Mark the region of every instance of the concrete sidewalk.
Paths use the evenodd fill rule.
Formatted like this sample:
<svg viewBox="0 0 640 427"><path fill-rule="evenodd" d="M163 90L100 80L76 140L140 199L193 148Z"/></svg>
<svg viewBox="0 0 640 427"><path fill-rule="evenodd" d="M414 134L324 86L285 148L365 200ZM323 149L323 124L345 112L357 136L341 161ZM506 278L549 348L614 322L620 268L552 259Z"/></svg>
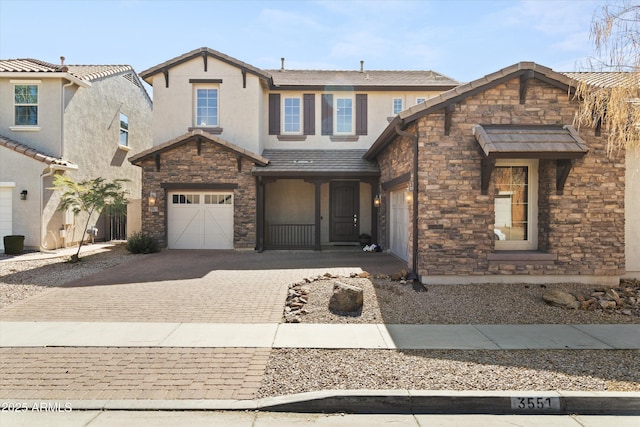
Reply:
<svg viewBox="0 0 640 427"><path fill-rule="evenodd" d="M330 349L391 349L406 350L421 349L492 350L543 349L589 350L598 349L640 349L640 325L627 324L623 325L587 324L579 325L415 325L357 324L199 323L107 322L6 322L0 322L0 347L131 347L222 348L307 348Z"/></svg>

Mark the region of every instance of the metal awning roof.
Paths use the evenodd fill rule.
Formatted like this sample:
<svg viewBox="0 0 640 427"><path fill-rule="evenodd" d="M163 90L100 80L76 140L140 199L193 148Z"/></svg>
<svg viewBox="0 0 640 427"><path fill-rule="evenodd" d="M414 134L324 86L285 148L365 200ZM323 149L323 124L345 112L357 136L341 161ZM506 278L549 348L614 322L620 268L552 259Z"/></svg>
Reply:
<svg viewBox="0 0 640 427"><path fill-rule="evenodd" d="M525 126L503 125L475 125L473 129L473 133L486 158L522 158L573 159L582 158L589 150L586 144L573 127L568 125L562 126Z"/></svg>

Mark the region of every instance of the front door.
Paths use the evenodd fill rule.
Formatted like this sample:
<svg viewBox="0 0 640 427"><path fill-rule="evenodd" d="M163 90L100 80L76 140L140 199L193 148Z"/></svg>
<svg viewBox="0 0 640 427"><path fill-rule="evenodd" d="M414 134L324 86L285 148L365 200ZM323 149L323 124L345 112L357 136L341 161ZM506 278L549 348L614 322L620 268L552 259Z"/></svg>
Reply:
<svg viewBox="0 0 640 427"><path fill-rule="evenodd" d="M359 182L355 181L335 181L330 183L330 240L336 242L351 242L358 241L359 233Z"/></svg>

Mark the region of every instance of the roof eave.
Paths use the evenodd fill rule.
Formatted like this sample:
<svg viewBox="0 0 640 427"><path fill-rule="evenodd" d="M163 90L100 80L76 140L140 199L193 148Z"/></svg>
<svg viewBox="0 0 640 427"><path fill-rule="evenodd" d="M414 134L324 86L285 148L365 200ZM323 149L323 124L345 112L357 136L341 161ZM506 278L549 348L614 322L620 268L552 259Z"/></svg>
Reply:
<svg viewBox="0 0 640 427"><path fill-rule="evenodd" d="M5 78L15 78L28 79L32 78L49 79L65 79L72 83L76 84L81 87L90 87L92 86L91 82L85 81L76 77L69 73L53 72L30 72L27 71L23 72L0 72L0 77Z"/></svg>

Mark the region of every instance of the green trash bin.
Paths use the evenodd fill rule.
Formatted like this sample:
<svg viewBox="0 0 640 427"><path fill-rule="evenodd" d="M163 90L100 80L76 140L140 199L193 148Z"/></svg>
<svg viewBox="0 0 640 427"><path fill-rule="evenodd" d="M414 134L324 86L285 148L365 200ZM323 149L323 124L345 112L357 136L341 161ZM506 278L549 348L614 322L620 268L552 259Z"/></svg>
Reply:
<svg viewBox="0 0 640 427"><path fill-rule="evenodd" d="M3 238L5 254L14 255L19 255L23 253L24 249L24 242L25 236L21 235L8 235Z"/></svg>

